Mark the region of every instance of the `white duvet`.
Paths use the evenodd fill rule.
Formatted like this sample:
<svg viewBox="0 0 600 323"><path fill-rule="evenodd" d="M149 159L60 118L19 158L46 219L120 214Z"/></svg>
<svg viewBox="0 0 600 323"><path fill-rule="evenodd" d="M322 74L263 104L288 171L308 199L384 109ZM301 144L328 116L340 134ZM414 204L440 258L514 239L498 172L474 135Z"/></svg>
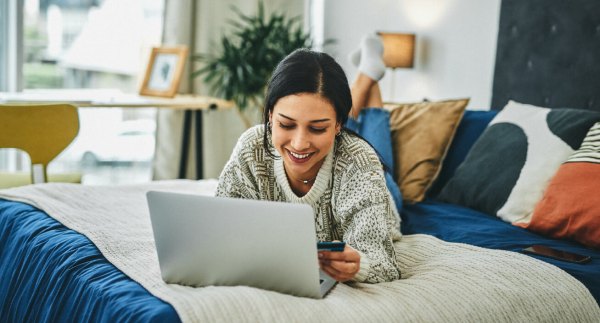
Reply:
<svg viewBox="0 0 600 323"><path fill-rule="evenodd" d="M150 189L212 195L216 187L216 180L197 181L177 180L130 186L85 186L73 184L45 184L0 191L0 197L27 202L41 209L66 226L87 236L110 262L157 297L173 305L183 322L392 322L600 322L600 309L587 289L577 280L557 267L517 253L485 249L464 244L449 243L427 235L406 235L395 246L402 273L402 280L378 284L339 284L322 300L307 299L249 287L213 287L195 288L164 284L161 277L144 193Z"/></svg>

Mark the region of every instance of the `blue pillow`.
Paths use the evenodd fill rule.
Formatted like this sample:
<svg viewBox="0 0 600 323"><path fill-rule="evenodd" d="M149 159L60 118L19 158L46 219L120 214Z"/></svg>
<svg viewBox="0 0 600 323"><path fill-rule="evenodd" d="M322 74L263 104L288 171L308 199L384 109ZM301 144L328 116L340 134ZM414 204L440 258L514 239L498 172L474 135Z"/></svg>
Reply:
<svg viewBox="0 0 600 323"><path fill-rule="evenodd" d="M385 174L386 184L393 198L399 214L402 208L402 196L399 188L393 177L394 171L394 167L392 149L392 144L389 120L389 112L381 108L363 108L361 112L356 120L349 118L344 127L357 133L373 146L373 147L379 155L381 161L384 166Z"/></svg>
<svg viewBox="0 0 600 323"><path fill-rule="evenodd" d="M427 196L434 199L439 193L449 179L453 176L456 169L464 160L467 154L475 142L483 132L492 119L495 117L498 112L497 110L482 111L469 110L465 110L464 114L460 122L450 147L442 164L441 170L437 178L434 183L428 191Z"/></svg>

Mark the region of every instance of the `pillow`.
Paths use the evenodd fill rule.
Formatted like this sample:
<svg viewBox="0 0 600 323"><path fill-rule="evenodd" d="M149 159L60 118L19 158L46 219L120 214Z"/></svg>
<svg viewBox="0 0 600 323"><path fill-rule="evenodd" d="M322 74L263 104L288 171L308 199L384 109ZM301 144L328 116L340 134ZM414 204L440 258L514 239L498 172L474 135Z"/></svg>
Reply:
<svg viewBox="0 0 600 323"><path fill-rule="evenodd" d="M404 104L385 106L390 112L390 127L392 138L392 145L395 167L394 176L405 201L409 203L419 202L423 200L426 192L438 174L442 163L462 116L469 99L462 99L434 102L425 102L410 104Z"/></svg>
<svg viewBox="0 0 600 323"><path fill-rule="evenodd" d="M454 175L443 188L437 199L445 202L462 205L476 210L495 215L507 222L528 222L535 205L540 199L547 184L559 167L579 146L589 128L600 119L600 113L585 110L569 109L548 109L510 101L504 109L500 111L474 145L463 162L457 169Z"/></svg>
<svg viewBox="0 0 600 323"><path fill-rule="evenodd" d="M453 175L456 169L464 160L467 154L475 142L483 132L492 119L493 119L499 111L493 110L480 111L470 110L465 110L464 114L460 122L453 140L443 161L440 172L430 189L426 192L428 197L433 197L437 196L443 187Z"/></svg>
<svg viewBox="0 0 600 323"><path fill-rule="evenodd" d="M556 238L571 239L594 248L600 248L600 205L598 197L600 190L600 121L591 128L578 151L571 155L567 162L561 165L558 171L551 181L542 198L535 208L530 223L522 222L517 225L536 232Z"/></svg>
<svg viewBox="0 0 600 323"><path fill-rule="evenodd" d="M377 152L384 167L385 172L386 185L391 194L399 214L401 212L402 204L402 195L393 177L393 162L391 138L390 133L389 112L380 108L363 108L357 119L348 118L345 127L357 133L370 143Z"/></svg>

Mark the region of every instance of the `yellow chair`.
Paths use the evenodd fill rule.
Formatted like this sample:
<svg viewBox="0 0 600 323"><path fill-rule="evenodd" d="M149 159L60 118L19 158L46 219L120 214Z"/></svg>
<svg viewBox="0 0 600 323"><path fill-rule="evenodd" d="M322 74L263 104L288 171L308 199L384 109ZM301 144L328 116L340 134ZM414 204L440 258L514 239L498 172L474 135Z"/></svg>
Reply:
<svg viewBox="0 0 600 323"><path fill-rule="evenodd" d="M0 173L0 188L4 188L24 185L48 182L47 165L68 146L78 134L79 128L79 120L76 106L65 104L54 104L50 105L0 105L0 148L16 148L22 150L28 154L31 160L31 174ZM81 174L50 174L49 181L81 183Z"/></svg>

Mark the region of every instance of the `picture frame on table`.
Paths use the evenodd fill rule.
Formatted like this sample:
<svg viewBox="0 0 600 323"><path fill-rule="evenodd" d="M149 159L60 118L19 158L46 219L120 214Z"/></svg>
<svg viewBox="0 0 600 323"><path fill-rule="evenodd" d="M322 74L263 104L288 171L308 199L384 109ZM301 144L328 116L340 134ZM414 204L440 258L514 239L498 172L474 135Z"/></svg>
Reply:
<svg viewBox="0 0 600 323"><path fill-rule="evenodd" d="M185 46L178 46L174 47L153 47L140 89L139 94L148 96L167 97L171 98L176 95L181 79L188 54L188 48Z"/></svg>

